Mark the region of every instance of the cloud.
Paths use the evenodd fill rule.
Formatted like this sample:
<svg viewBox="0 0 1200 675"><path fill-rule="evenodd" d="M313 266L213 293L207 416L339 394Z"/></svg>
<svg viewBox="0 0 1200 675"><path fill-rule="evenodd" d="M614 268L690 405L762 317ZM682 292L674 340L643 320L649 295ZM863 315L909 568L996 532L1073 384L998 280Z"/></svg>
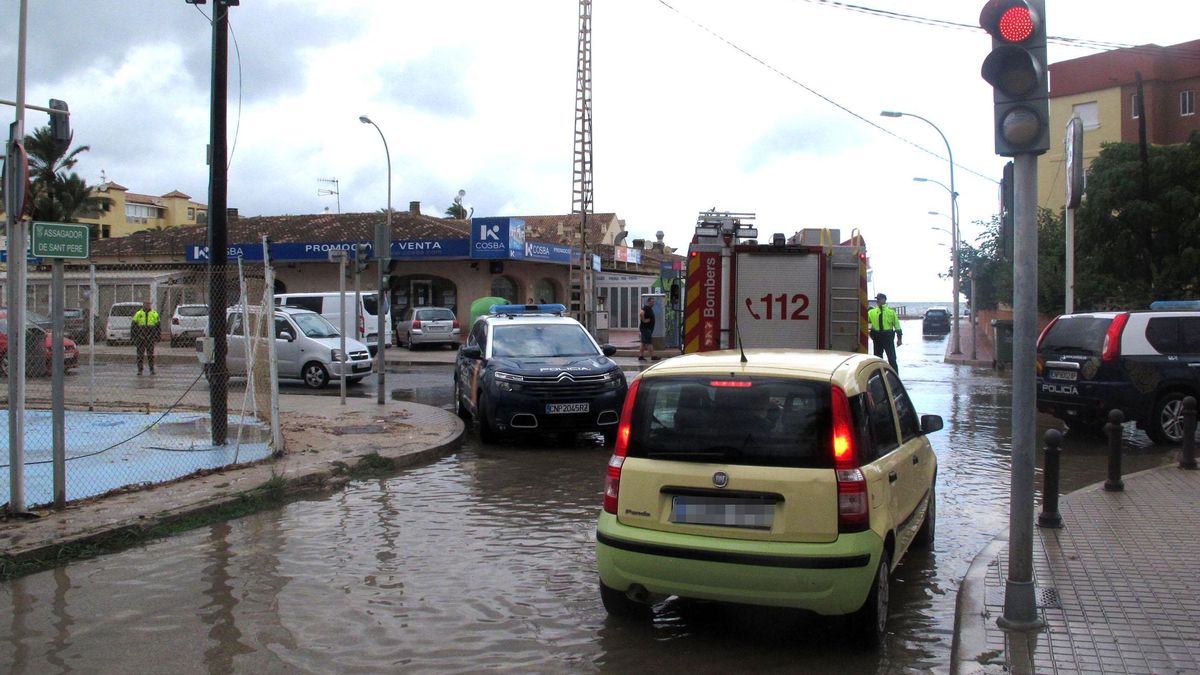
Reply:
<svg viewBox="0 0 1200 675"><path fill-rule="evenodd" d="M806 155L813 160L847 151L862 143L862 133L856 133L852 125L836 120L816 118L806 118L803 122L785 123L769 128L750 144L743 157L743 168L748 171L755 171L777 159L796 154Z"/></svg>
<svg viewBox="0 0 1200 675"><path fill-rule="evenodd" d="M433 51L417 59L405 62L386 64L380 69L378 75L381 81L380 97L385 101L402 106L409 106L433 115L454 118L470 117L474 112L474 106L468 91L464 87L466 72L472 56L469 52L446 48Z"/></svg>

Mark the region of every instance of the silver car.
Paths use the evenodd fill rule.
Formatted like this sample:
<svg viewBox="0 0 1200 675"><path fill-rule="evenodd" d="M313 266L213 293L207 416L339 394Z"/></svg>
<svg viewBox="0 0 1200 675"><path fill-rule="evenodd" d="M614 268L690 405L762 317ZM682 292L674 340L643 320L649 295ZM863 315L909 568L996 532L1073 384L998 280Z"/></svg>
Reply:
<svg viewBox="0 0 1200 675"><path fill-rule="evenodd" d="M455 350L460 346L460 327L453 311L447 308L435 307L411 307L405 310L394 331L397 346L406 346L411 350L420 345L446 345Z"/></svg>
<svg viewBox="0 0 1200 675"><path fill-rule="evenodd" d="M346 354L342 353L340 332L327 320L316 312L295 308L275 308L274 317L275 346L279 378L302 380L306 386L316 389L324 388L331 380L340 377L344 368L348 384L356 383L372 373L373 363L365 344L350 338L346 339ZM246 333L241 309L233 308L228 315L227 356L226 363L230 375L241 376L247 372ZM259 310L250 310L251 333L257 332ZM256 351L260 358L265 358L265 350Z"/></svg>

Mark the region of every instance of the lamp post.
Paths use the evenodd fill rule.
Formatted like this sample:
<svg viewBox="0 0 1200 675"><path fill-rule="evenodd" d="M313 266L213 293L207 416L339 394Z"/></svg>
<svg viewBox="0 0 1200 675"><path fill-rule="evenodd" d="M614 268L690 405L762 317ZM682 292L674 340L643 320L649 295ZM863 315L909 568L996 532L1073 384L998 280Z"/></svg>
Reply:
<svg viewBox="0 0 1200 675"><path fill-rule="evenodd" d="M947 189L950 194L951 202L951 214L953 238L952 254L953 298L953 305L954 319L952 323L952 338L953 346L952 353L956 355L961 354L960 337L958 326L959 316L959 296L958 225L957 194L955 190L954 165L952 150L950 145L944 134L936 124L921 116L909 113L881 110L881 116L888 117L899 117L906 116L915 118L929 124L941 137L946 146L949 164L950 184ZM913 179L921 182L928 179Z"/></svg>
<svg viewBox="0 0 1200 675"><path fill-rule="evenodd" d="M385 308L390 304L385 299L385 272L390 254L390 245L392 229L392 181L390 155L386 139L381 129L367 115L361 115L358 121L375 127L383 142L387 164L387 202L386 223L382 229L377 224L375 235L375 252L378 264L377 331L376 367L377 371L377 403L382 406L385 402L385 367L384 352L386 347Z"/></svg>

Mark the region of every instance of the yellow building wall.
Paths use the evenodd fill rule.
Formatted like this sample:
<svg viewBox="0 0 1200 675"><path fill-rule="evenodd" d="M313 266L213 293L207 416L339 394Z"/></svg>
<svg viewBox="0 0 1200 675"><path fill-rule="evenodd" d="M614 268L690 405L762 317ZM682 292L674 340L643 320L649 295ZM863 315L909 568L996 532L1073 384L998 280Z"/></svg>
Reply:
<svg viewBox="0 0 1200 675"><path fill-rule="evenodd" d="M131 204L141 204L141 202L129 202L125 190L93 191L94 195L108 198L111 202L109 210L94 218L78 217L80 223L91 223L99 226L98 232L103 232L103 226L108 225L109 237L124 237L139 231L160 227L168 227L197 224L197 214L207 212L207 208L183 197L157 197L155 206L159 217L147 218L145 222L129 222L126 216L126 205ZM189 219L188 208L192 209Z"/></svg>
<svg viewBox="0 0 1200 675"><path fill-rule="evenodd" d="M1110 89L1088 92L1076 95L1051 98L1049 102L1050 114L1050 149L1038 159L1038 205L1057 213L1064 207L1066 182L1065 143L1067 125L1076 105L1097 102L1099 126L1084 128L1083 156L1085 170L1098 155L1102 144L1121 141L1122 111L1122 97L1120 87Z"/></svg>

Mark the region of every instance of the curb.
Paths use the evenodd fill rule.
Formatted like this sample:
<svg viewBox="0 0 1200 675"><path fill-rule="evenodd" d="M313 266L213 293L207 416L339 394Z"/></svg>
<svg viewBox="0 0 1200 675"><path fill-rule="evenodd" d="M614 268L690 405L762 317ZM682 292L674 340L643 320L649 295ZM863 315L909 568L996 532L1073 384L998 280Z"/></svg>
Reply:
<svg viewBox="0 0 1200 675"><path fill-rule="evenodd" d="M957 592L954 631L951 650L950 673L989 674L1005 673L1003 652L994 655L1001 660L993 664L989 658L986 622L993 620L983 601L985 596L986 578L992 562L1008 544L1008 528L993 538L974 558Z"/></svg>
<svg viewBox="0 0 1200 675"><path fill-rule="evenodd" d="M289 455L276 459L271 458L198 477L186 477L179 480L198 490L206 489L202 482L215 483L208 489L220 489L220 493L185 501L153 513L139 513L73 533L52 536L48 542L36 544L12 554L0 555L0 561L16 563L32 563L74 559L68 549L104 544L126 538L135 543L157 528L176 524L193 518L202 520L209 515L240 504L252 504L257 497L265 496L270 498L259 506L252 506L248 512L254 512L309 495L339 490L359 475L381 471L392 472L438 458L460 445L467 428L463 421L449 412L444 411L452 430L441 441L429 446L408 450L368 442L347 448L337 460L322 459L310 466L299 466L289 475L285 461ZM161 497L179 482L155 485L129 494L132 499L158 491ZM364 464L373 453L387 462ZM96 502L85 502L73 508L80 509L95 508ZM241 487L236 483L253 480L253 484ZM269 477L261 476L265 469L269 469ZM279 485L271 485L278 478ZM292 455L303 455L303 450ZM20 541L19 532L14 541Z"/></svg>

